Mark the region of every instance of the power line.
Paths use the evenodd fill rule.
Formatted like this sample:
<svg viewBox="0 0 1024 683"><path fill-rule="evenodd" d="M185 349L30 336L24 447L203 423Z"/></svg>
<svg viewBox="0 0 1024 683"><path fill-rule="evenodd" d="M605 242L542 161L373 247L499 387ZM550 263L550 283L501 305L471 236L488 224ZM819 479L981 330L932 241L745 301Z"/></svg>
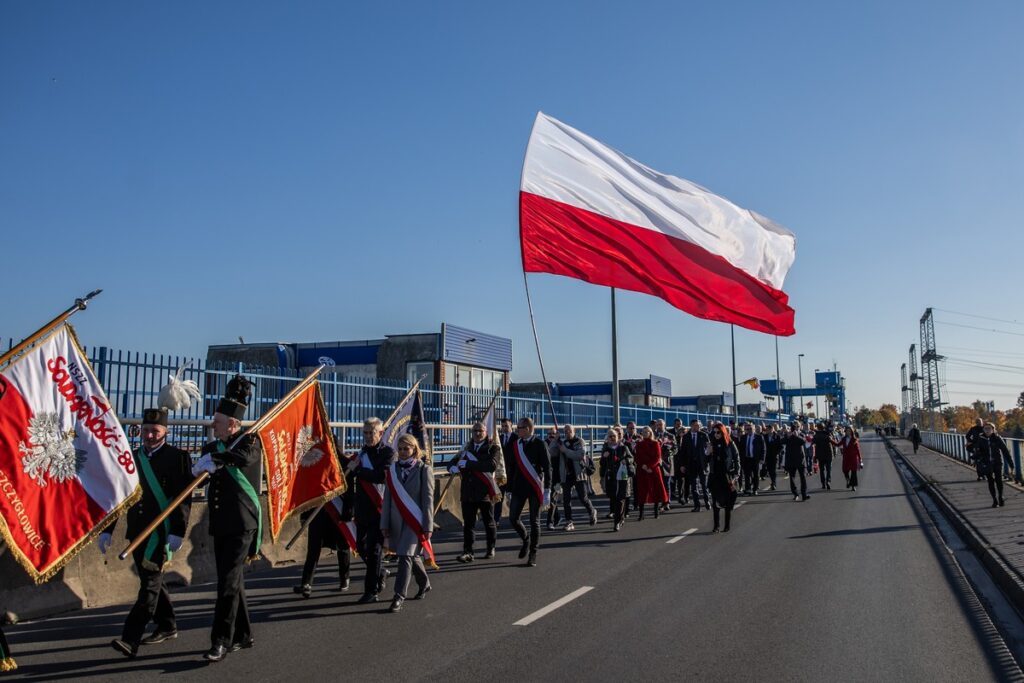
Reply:
<svg viewBox="0 0 1024 683"><path fill-rule="evenodd" d="M980 319L1009 324L1021 325L1024 326L1024 322L1013 320L1009 320L975 314L954 311L946 309L937 308L933 308L933 310L951 314Z"/></svg>
<svg viewBox="0 0 1024 683"><path fill-rule="evenodd" d="M1024 337L1024 333L1013 332L986 328L977 326L954 323L946 321L935 321L936 323L944 325L977 330L1000 334L1015 336Z"/></svg>
<svg viewBox="0 0 1024 683"><path fill-rule="evenodd" d="M1013 372L1024 372L1024 366L1017 366L984 362L965 359L946 357L944 360L948 363L952 363L956 365L965 365L979 368L980 369L988 369Z"/></svg>
<svg viewBox="0 0 1024 683"><path fill-rule="evenodd" d="M1024 383L1004 383L982 382L967 380L951 379L947 378L947 383L953 383L959 385L966 385L989 386L1009 388L1020 388L1024 391Z"/></svg>
<svg viewBox="0 0 1024 683"><path fill-rule="evenodd" d="M981 349L970 347L964 347L943 345L943 350L951 350L965 352L975 353L983 355L1014 357L1020 357L1024 358L1024 352L1000 351L985 349Z"/></svg>

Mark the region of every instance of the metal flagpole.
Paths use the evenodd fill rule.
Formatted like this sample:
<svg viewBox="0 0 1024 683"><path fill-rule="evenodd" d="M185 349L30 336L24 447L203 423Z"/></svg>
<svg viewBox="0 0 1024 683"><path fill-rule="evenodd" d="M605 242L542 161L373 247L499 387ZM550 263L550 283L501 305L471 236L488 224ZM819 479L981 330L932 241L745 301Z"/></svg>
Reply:
<svg viewBox="0 0 1024 683"><path fill-rule="evenodd" d="M782 397L781 380L779 360L778 339L778 335L775 335L776 374L777 402L777 411L778 409L777 417L780 424L782 420Z"/></svg>
<svg viewBox="0 0 1024 683"><path fill-rule="evenodd" d="M736 375L735 350L735 344L734 325L730 324L732 355L732 381L734 389L733 393L734 395L734 421L738 422L739 418L738 413L737 386Z"/></svg>
<svg viewBox="0 0 1024 683"><path fill-rule="evenodd" d="M620 399L618 375L617 350L617 327L616 304L616 292L615 288L611 288L611 308L612 356L612 390L613 414L613 424L620 425Z"/></svg>
<svg viewBox="0 0 1024 683"><path fill-rule="evenodd" d="M86 309L89 301L93 298L101 293L102 289L97 289L87 294L85 297L76 299L74 304L41 328L23 340L7 352L0 356L0 366L2 366L22 352L26 348L38 339L59 325L75 313Z"/></svg>

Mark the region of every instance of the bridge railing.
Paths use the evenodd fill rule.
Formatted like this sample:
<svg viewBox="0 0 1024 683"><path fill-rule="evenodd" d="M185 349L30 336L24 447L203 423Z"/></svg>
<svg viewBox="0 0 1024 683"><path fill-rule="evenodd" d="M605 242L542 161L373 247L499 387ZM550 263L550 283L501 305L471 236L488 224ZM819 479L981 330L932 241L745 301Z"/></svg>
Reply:
<svg viewBox="0 0 1024 683"><path fill-rule="evenodd" d="M921 431L922 444L931 449L942 453L962 462L972 464L973 462L967 451L965 434L953 432ZM1003 437L1011 454L1014 472L1010 473L1010 463L1004 463L1004 474L1011 476L1019 483L1024 483L1021 476L1022 448L1024 444L1024 439L1020 439Z"/></svg>

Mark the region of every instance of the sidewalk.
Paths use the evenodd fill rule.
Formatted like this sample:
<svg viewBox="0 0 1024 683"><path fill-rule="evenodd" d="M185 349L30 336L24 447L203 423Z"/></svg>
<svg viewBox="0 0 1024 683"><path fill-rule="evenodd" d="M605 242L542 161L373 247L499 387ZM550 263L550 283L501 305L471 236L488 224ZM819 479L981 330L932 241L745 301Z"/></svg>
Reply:
<svg viewBox="0 0 1024 683"><path fill-rule="evenodd" d="M890 442L924 479L928 481L960 518L959 522L968 528L968 533L975 535L980 546L974 549L979 553L991 553L1013 581L1014 586L1002 585L1008 593L1024 597L1024 492L1017 486L1004 482L1005 507L991 508L992 500L986 481L979 481L973 468L935 451L922 447L915 455L909 440L890 437Z"/></svg>

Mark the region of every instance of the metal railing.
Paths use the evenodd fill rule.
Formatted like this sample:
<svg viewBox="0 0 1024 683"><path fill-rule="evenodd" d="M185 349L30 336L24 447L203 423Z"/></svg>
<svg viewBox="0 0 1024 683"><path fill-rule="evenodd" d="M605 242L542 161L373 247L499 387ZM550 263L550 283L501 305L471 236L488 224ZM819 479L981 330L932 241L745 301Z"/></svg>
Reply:
<svg viewBox="0 0 1024 683"><path fill-rule="evenodd" d="M172 415L171 441L188 450L197 452L208 436L204 430L230 378L239 371L255 384L245 420L256 420L302 379L293 370L242 364L206 364L201 358L127 351L100 346L88 348L86 354L116 412L126 425L138 424L144 410L156 404L159 391L171 375L184 365L183 378L197 382L203 397L186 411ZM362 435L345 425L359 425L368 416L388 417L411 386L409 382L374 378L354 377L325 373L319 379L329 420L338 427L340 443L346 450L358 448ZM494 395L492 390L420 384L426 422L432 426L435 448L442 453L458 449L468 438L467 425L484 413ZM548 400L544 395L502 392L496 402L497 418L532 418L539 427L553 423L583 425L591 432L585 439L603 441L605 428L612 423L613 408L610 403L569 399ZM620 408L621 422L635 421L640 428L655 419L664 419L669 427L678 417L687 426L692 419L704 421L740 419L767 425L775 420L686 411L626 404ZM13 346L15 340L0 340L0 349ZM137 444L137 430L130 430L129 437Z"/></svg>
<svg viewBox="0 0 1024 683"><path fill-rule="evenodd" d="M932 450L937 451L965 463L974 463L967 451L965 434L961 433L930 431L921 431L922 444ZM1004 474L1013 477L1017 483L1024 483L1021 476L1021 453L1024 439L1009 438L1003 437L1012 456L1013 473L1009 471L1010 463L1004 463Z"/></svg>

